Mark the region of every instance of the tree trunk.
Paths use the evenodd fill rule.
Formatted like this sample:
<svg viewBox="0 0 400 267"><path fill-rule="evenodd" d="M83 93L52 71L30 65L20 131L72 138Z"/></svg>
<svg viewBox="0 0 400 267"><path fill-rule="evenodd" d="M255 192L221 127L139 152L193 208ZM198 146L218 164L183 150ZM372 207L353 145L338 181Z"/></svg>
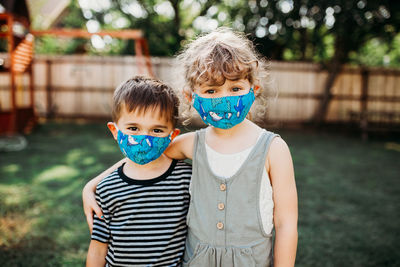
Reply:
<svg viewBox="0 0 400 267"><path fill-rule="evenodd" d="M318 126L322 124L325 120L328 110L331 98L332 98L331 90L336 79L339 73L340 73L341 65L339 62L332 62L328 68L327 70L328 72L328 76L324 84L324 89L323 94L318 107L315 113L314 112L313 120L314 124Z"/></svg>
<svg viewBox="0 0 400 267"><path fill-rule="evenodd" d="M345 47L343 46L344 42L343 38L338 36L335 41L335 53L332 59L327 66L328 76L324 84L324 89L322 97L318 107L314 114L312 121L316 126L319 126L325 121L329 106L332 96L331 91L337 77L340 73L342 65L346 57L347 53Z"/></svg>
<svg viewBox="0 0 400 267"><path fill-rule="evenodd" d="M306 52L308 41L308 36L307 29L303 28L302 28L299 30L300 34L300 44L301 56L301 60L304 61L306 60Z"/></svg>
<svg viewBox="0 0 400 267"><path fill-rule="evenodd" d="M174 16L174 25L176 33L179 35L179 32L181 21L179 5L179 2L181 1L175 0L171 1L170 2L174 10L175 15Z"/></svg>

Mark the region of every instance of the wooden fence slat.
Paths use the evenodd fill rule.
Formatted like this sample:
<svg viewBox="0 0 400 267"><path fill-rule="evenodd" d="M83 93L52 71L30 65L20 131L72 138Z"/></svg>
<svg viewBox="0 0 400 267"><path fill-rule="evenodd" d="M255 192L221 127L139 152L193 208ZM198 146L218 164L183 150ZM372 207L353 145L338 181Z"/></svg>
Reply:
<svg viewBox="0 0 400 267"><path fill-rule="evenodd" d="M89 118L110 117L111 100L114 89L123 81L138 73L138 65L144 62L137 62L137 57L100 57L76 55L66 56L50 56L36 55L34 60L35 92L34 100L37 112L42 116L45 114L49 115L75 118L81 115ZM351 114L372 112L371 119L376 122L399 123L397 116L392 118L387 114L400 112L400 71L391 69L375 68L362 69L351 66L345 66L335 83L332 92L332 99L328 111L327 120L334 122L348 122L352 120ZM328 74L317 64L293 62L271 62L270 69L272 90L268 90L267 94L270 99L265 117L261 118L269 122L295 123L309 121L315 110L322 95L324 81ZM173 58L151 58L155 76L169 84L180 94L183 82L182 75L179 75L181 66L174 64ZM9 90L10 82L4 75L0 73L0 110L6 110L11 107ZM20 104L29 103L29 99L23 97ZM23 83L27 86L28 80L23 77ZM278 97L274 101L274 96L277 91ZM27 88L18 93L24 94Z"/></svg>

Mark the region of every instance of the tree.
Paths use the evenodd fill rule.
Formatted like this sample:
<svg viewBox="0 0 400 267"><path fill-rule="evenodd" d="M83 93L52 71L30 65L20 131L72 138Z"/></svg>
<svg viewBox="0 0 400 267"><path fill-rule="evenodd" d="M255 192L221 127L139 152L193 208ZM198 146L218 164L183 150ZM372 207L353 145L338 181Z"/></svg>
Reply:
<svg viewBox="0 0 400 267"><path fill-rule="evenodd" d="M375 38L391 43L395 36L400 25L400 5L399 1L389 0L375 1L367 0L273 0L275 1L258 0L248 2L249 7L240 19L245 26L245 30L251 33L255 38L255 42L260 45L262 53L273 59L283 59L285 50L290 49L294 59L316 61L321 62L329 74L324 85L324 92L319 107L315 112L314 119L316 123L322 122L326 115L331 95L331 89L342 65L350 60L349 56L351 52L357 53L370 39ZM325 44L327 39L333 40L330 48Z"/></svg>
<svg viewBox="0 0 400 267"><path fill-rule="evenodd" d="M142 30L149 41L151 55L172 56L179 50L184 40L192 38L197 33L211 30L219 26L228 26L240 31L244 31L250 34L262 54L273 60L297 60L319 62L329 74L325 82L322 98L313 118L314 122L321 123L325 118L331 98L331 89L341 69L342 65L349 62L366 63L374 61L363 59L361 55L368 53L367 59L375 54L379 62L385 62L379 58L383 54L398 60L400 53L399 37L394 39L400 26L400 2L395 0L219 0L126 0L104 1L94 6L82 5L85 1L80 2L81 13L77 12L77 0L73 0L71 6L73 11L63 20L64 26L95 25L99 29L113 29L136 28ZM131 54L133 45L129 43L124 46L119 42L115 53ZM374 51L381 51L381 53L370 53L371 49L375 45ZM69 46L73 50L77 47Z"/></svg>
<svg viewBox="0 0 400 267"><path fill-rule="evenodd" d="M198 16L203 14L212 6L221 2L217 0L211 1L192 1L198 8L196 11L186 7L184 1L178 0L143 0L139 1L133 0L116 0L114 1L109 1L108 5L102 7L82 6L82 10L88 20L99 24L99 27L103 29L118 29L133 28L142 30L149 42L150 50L150 54L158 56L172 56L181 48L182 41L186 39L186 30L191 28L193 20ZM133 44L128 43L121 52L125 54L131 53Z"/></svg>

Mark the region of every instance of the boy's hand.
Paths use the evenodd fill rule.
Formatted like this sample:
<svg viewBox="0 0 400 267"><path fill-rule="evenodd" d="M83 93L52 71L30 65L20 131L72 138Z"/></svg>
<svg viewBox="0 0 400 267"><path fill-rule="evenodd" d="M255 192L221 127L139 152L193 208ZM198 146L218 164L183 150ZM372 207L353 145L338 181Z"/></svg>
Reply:
<svg viewBox="0 0 400 267"><path fill-rule="evenodd" d="M82 192L83 207L86 218L90 230L90 234L92 232L93 224L93 218L94 212L99 218L103 218L103 214L101 209L98 205L95 198L95 194L93 190L90 185L90 181L84 188Z"/></svg>

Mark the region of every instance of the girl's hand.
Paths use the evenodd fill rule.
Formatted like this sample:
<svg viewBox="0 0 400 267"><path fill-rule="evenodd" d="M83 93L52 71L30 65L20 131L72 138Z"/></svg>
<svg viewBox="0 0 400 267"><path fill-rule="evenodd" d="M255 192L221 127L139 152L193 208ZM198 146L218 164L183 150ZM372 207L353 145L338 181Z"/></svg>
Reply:
<svg viewBox="0 0 400 267"><path fill-rule="evenodd" d="M83 189L82 193L83 207L86 218L90 231L92 233L93 223L93 218L94 212L99 218L103 218L103 214L101 209L96 201L95 195L96 187L99 182L110 174L116 169L120 167L128 159L124 158L118 162L88 182Z"/></svg>
<svg viewBox="0 0 400 267"><path fill-rule="evenodd" d="M101 209L98 205L95 198L95 188L97 184L96 182L95 186L93 191L92 179L92 181L86 184L82 192L83 207L87 222L88 225L90 230L90 234L92 232L93 224L93 220L94 212L99 218L103 218L103 214Z"/></svg>

